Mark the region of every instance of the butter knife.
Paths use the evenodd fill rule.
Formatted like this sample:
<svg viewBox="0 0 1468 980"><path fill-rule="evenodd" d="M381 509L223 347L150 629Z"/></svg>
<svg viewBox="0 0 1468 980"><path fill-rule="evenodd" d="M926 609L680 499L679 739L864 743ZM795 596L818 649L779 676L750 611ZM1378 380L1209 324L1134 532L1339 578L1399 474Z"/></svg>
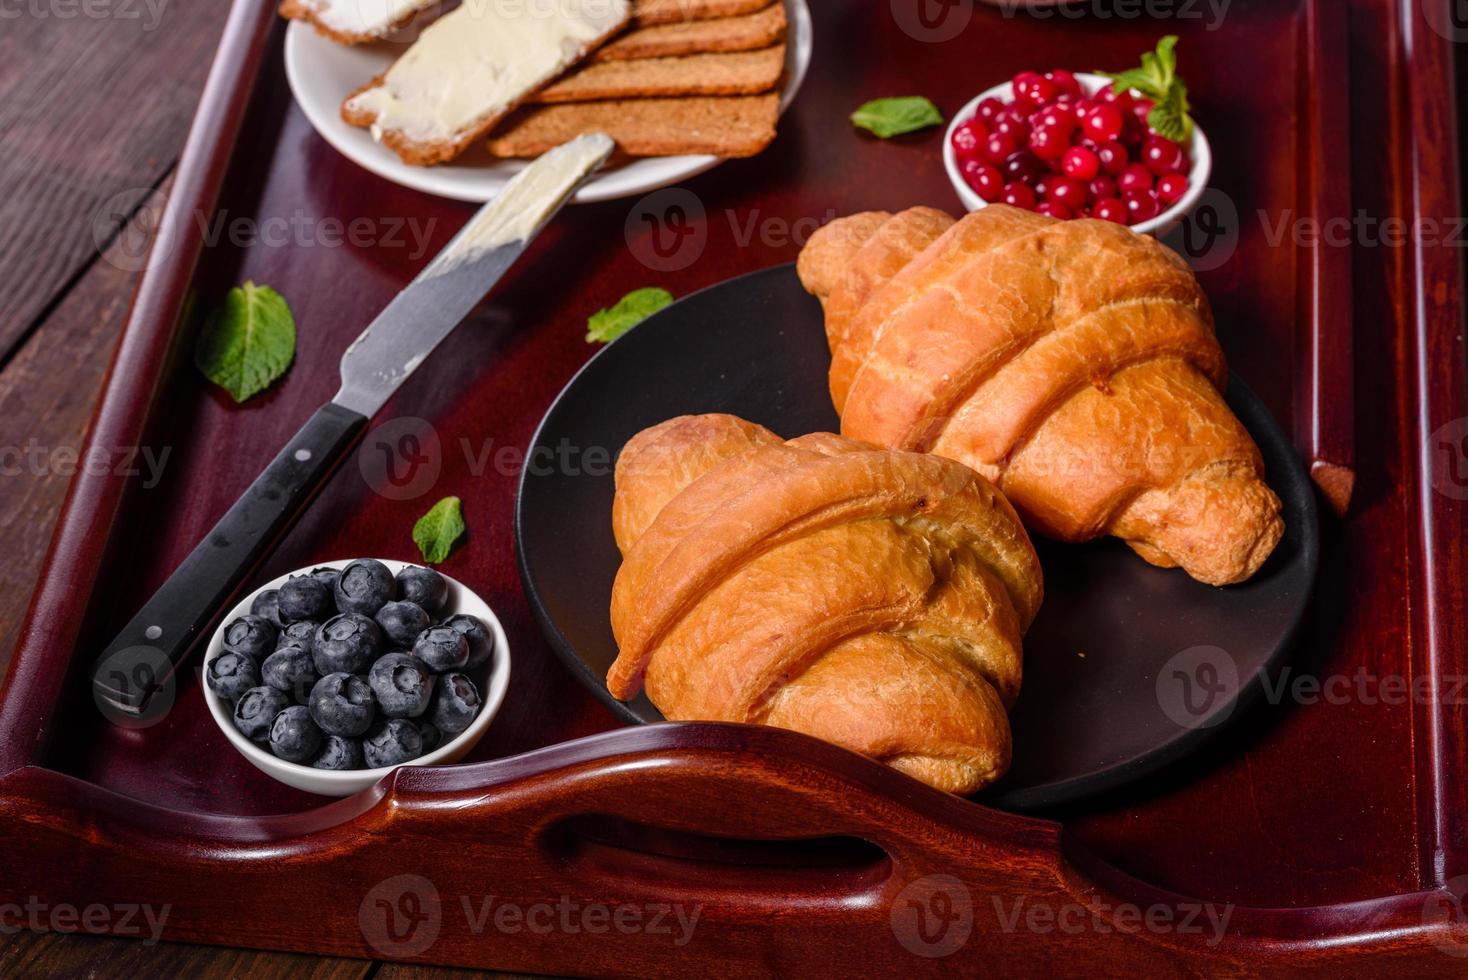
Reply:
<svg viewBox="0 0 1468 980"><path fill-rule="evenodd" d="M615 144L605 135L588 133L547 152L514 177L348 347L340 362L341 387L332 400L318 409L245 492L97 658L91 671L95 699L127 716L141 716L154 692L183 662L202 633L272 546L292 525L366 429L368 421L499 280L584 181L608 158Z"/></svg>

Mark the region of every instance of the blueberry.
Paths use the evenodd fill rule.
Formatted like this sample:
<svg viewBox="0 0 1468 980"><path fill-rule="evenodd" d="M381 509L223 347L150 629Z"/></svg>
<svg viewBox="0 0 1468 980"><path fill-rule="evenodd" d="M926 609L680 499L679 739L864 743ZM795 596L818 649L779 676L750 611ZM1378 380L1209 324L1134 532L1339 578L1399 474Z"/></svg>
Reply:
<svg viewBox="0 0 1468 980"><path fill-rule="evenodd" d="M414 722L403 719L393 718L380 723L363 739L363 753L368 768L377 768L396 765L410 761L422 755L422 738Z"/></svg>
<svg viewBox="0 0 1468 980"><path fill-rule="evenodd" d="M277 650L268 657L261 666L260 675L268 686L288 694L296 704L306 704L313 688L319 678L310 651L288 645Z"/></svg>
<svg viewBox="0 0 1468 980"><path fill-rule="evenodd" d="M319 620L329 617L334 610L332 593L322 581L309 574L290 578L279 588L277 602L280 615L283 621Z"/></svg>
<svg viewBox="0 0 1468 980"><path fill-rule="evenodd" d="M442 673L464 667L469 659L469 647L465 637L456 630L444 625L426 630L419 635L413 646L413 653L435 673Z"/></svg>
<svg viewBox="0 0 1468 980"><path fill-rule="evenodd" d="M384 716L416 718L426 710L434 687L434 677L423 662L405 652L388 653L373 664L368 676L369 684Z"/></svg>
<svg viewBox="0 0 1468 980"><path fill-rule="evenodd" d="M314 569L309 573L312 577L320 580L334 596L336 585L340 577L341 570L327 566L323 566Z"/></svg>
<svg viewBox="0 0 1468 980"><path fill-rule="evenodd" d="M447 597L447 582L440 573L424 567L408 565L399 571L395 579L398 595L402 600L416 603L432 614L437 614L442 608Z"/></svg>
<svg viewBox="0 0 1468 980"><path fill-rule="evenodd" d="M480 710L482 703L478 690L470 679L462 673L450 673L438 680L427 719L445 735L451 736L457 735L466 729Z"/></svg>
<svg viewBox="0 0 1468 980"><path fill-rule="evenodd" d="M242 654L225 651L211 661L206 672L206 681L210 689L218 695L231 701L238 699L250 689L261 685L260 669L254 659Z"/></svg>
<svg viewBox="0 0 1468 980"><path fill-rule="evenodd" d="M345 736L359 736L369 729L375 715L375 703L370 686L362 677L343 673L332 673L321 678L313 688L309 697L308 705L313 721L327 734Z"/></svg>
<svg viewBox="0 0 1468 980"><path fill-rule="evenodd" d="M312 768L331 770L352 770L366 768L361 744L359 740L335 735L325 735L321 750L311 762Z"/></svg>
<svg viewBox="0 0 1468 980"><path fill-rule="evenodd" d="M275 716L290 706L289 698L281 692L267 686L259 686L247 690L235 705L233 715L236 727L249 738L255 741L265 741Z"/></svg>
<svg viewBox="0 0 1468 980"><path fill-rule="evenodd" d="M314 758L322 746L323 732L312 720L307 707L296 705L287 708L276 715L270 727L269 744L275 755L290 762L303 763Z"/></svg>
<svg viewBox="0 0 1468 980"><path fill-rule="evenodd" d="M462 633L468 643L470 652L468 661L464 665L466 669L476 669L489 661L494 649L494 637L483 622L474 616L463 614L459 614L450 617L441 624Z"/></svg>
<svg viewBox="0 0 1468 980"><path fill-rule="evenodd" d="M429 721L419 720L417 724L422 742L422 751L426 754L438 748L442 742L442 735L437 728Z"/></svg>
<svg viewBox="0 0 1468 980"><path fill-rule="evenodd" d="M249 614L234 620L225 627L223 643L226 649L258 659L262 658L274 649L278 632L277 627L259 615Z"/></svg>
<svg viewBox="0 0 1468 980"><path fill-rule="evenodd" d="M259 593L252 602L250 611L252 615L258 616L273 625L280 626L282 622L278 609L278 590L270 589Z"/></svg>
<svg viewBox="0 0 1468 980"><path fill-rule="evenodd" d="M376 621L389 641L399 646L411 646L418 635L430 626L431 621L428 613L416 603L404 601L392 601L383 606L376 615Z"/></svg>
<svg viewBox="0 0 1468 980"><path fill-rule="evenodd" d="M390 571L381 562L371 559L355 560L343 569L334 589L337 607L343 612L356 612L370 616L374 614L393 598L394 580Z"/></svg>
<svg viewBox="0 0 1468 980"><path fill-rule="evenodd" d="M362 613L346 612L328 620L318 628L313 639L312 651L318 673L322 675L338 672L355 674L364 672L379 654L381 647L381 633L375 621Z"/></svg>
<svg viewBox="0 0 1468 980"><path fill-rule="evenodd" d="M290 623L280 631L276 649L288 647L295 647L308 651L313 650L314 634L319 624L310 620L301 620Z"/></svg>

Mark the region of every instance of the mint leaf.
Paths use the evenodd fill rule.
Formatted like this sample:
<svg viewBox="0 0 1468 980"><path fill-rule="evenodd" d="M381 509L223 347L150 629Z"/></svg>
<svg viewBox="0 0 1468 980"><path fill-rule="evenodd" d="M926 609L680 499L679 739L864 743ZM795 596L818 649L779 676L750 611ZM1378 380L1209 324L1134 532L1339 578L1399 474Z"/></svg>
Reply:
<svg viewBox="0 0 1468 980"><path fill-rule="evenodd" d="M1185 84L1177 80L1166 97L1158 102L1148 114L1148 125L1159 134L1175 142L1184 143L1191 137L1193 122L1188 114L1188 104Z"/></svg>
<svg viewBox="0 0 1468 980"><path fill-rule="evenodd" d="M1158 41L1155 51L1141 55L1141 66L1117 73L1097 72L1112 80L1113 89L1120 91L1134 90L1153 100L1155 105L1148 115L1148 125L1162 136L1180 143L1190 138L1194 123L1188 114L1189 108L1186 86L1176 73L1176 47L1178 40L1177 35L1166 35Z"/></svg>
<svg viewBox="0 0 1468 980"><path fill-rule="evenodd" d="M642 320L672 303L674 298L667 290L655 287L645 287L628 293L612 307L602 309L588 319L586 342L609 342L619 337Z"/></svg>
<svg viewBox="0 0 1468 980"><path fill-rule="evenodd" d="M865 129L884 139L912 132L943 123L943 117L935 105L927 97L912 96L877 99L866 103L850 115L851 123L860 128Z"/></svg>
<svg viewBox="0 0 1468 980"><path fill-rule="evenodd" d="M248 282L229 291L223 303L204 324L195 353L196 366L209 380L227 390L236 402L242 402L268 387L285 372L293 360L296 344L295 321L284 298L272 288Z"/></svg>
<svg viewBox="0 0 1468 980"><path fill-rule="evenodd" d="M435 564L443 562L448 556L454 545L466 531L461 509L461 499L455 496L449 496L440 500L415 523L412 532L413 541L419 548L426 563Z"/></svg>

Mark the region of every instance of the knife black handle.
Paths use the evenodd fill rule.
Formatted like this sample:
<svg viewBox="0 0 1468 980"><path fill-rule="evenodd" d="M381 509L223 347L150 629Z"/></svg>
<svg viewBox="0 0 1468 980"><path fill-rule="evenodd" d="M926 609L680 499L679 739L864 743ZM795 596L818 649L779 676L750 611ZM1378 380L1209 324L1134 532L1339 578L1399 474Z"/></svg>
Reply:
<svg viewBox="0 0 1468 980"><path fill-rule="evenodd" d="M360 436L368 421L365 416L329 402L315 413L95 661L91 675L98 704L111 705L125 714L141 714L154 691L181 665L193 645L271 546L294 522Z"/></svg>

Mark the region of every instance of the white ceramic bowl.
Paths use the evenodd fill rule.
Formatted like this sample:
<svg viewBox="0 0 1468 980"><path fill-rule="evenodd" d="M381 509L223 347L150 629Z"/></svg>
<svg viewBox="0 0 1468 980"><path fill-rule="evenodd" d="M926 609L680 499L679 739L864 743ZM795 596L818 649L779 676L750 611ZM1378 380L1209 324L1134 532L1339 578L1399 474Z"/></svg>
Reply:
<svg viewBox="0 0 1468 980"><path fill-rule="evenodd" d="M1208 184L1212 169L1211 149L1201 127L1195 124L1186 150L1192 165L1188 175L1189 187L1183 197L1152 219L1130 226L1135 231L1160 237L1173 229L1193 210ZM1011 83L1005 82L981 92L955 114L945 134L943 149L944 166L958 196L969 212L980 209L988 204L963 179L952 144L952 135L956 128L974 116L980 101L992 97L1006 103L1013 101L1014 95ZM1107 77L1086 73L1076 73L1076 77L1087 94L1093 94L1111 82Z"/></svg>
<svg viewBox="0 0 1468 980"><path fill-rule="evenodd" d="M425 766L449 764L458 761L482 738L502 704L507 691L510 674L510 652L503 626L488 605L475 593L451 577L443 575L449 589L442 618L456 614L471 614L485 623L495 642L485 683L479 685L483 703L480 711L465 731L426 754L404 765ZM295 788L321 795L346 797L369 787L397 767L356 770L324 770L285 761L247 738L234 726L232 704L201 683L201 688L215 722L237 750L262 772ZM282 576L257 589L230 610L210 640L204 660L204 669L223 652L224 626L249 612L254 598L265 590L279 588L290 576L304 574L317 567L345 568L353 559L317 563ZM408 562L378 559L396 575Z"/></svg>

